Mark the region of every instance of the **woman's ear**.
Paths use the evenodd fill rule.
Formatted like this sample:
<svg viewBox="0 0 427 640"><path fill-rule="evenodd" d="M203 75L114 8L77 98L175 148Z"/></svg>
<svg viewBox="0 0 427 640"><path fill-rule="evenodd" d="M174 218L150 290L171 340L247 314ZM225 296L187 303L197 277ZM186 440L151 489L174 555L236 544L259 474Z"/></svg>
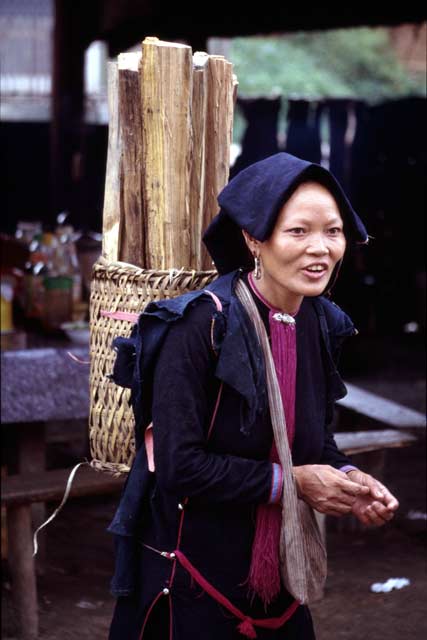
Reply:
<svg viewBox="0 0 427 640"><path fill-rule="evenodd" d="M252 255L253 255L257 254L259 241L251 236L246 230L242 229L242 233L245 240L247 246Z"/></svg>

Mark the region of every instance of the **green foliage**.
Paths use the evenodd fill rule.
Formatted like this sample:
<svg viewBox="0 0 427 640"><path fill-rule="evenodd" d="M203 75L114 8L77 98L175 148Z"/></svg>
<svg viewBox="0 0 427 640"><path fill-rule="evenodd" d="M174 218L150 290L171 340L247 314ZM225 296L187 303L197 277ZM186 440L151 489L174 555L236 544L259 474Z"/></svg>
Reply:
<svg viewBox="0 0 427 640"><path fill-rule="evenodd" d="M399 60L390 43L387 29L355 28L316 32L301 32L273 37L249 37L232 39L228 58L233 62L238 79L240 96L268 96L277 95L314 99L338 97L343 98L359 98L373 103L410 95L426 95L426 80L424 74L411 75Z"/></svg>

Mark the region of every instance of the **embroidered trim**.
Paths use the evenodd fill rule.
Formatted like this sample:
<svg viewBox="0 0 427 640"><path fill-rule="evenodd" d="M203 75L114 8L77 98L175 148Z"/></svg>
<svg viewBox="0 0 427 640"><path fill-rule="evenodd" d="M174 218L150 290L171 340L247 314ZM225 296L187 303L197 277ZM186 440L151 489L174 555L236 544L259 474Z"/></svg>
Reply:
<svg viewBox="0 0 427 640"><path fill-rule="evenodd" d="M277 463L273 463L272 483L269 501L269 504L274 504L279 502L281 498L283 487L283 474L282 470L281 465Z"/></svg>

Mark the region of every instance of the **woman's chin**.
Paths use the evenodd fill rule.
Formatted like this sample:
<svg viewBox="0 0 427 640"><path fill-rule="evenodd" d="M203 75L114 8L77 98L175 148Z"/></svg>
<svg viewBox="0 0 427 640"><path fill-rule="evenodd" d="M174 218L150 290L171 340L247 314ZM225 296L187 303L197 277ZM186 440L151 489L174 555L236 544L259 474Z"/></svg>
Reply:
<svg viewBox="0 0 427 640"><path fill-rule="evenodd" d="M299 294L305 297L314 297L322 295L327 288L330 279L322 279L316 282L308 283L304 283L299 289Z"/></svg>

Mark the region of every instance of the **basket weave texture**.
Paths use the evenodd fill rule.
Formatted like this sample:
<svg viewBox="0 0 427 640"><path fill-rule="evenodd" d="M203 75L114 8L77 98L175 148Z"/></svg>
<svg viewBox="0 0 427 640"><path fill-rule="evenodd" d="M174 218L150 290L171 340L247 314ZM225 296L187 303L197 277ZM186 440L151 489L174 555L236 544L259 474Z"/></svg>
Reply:
<svg viewBox="0 0 427 640"><path fill-rule="evenodd" d="M175 297L187 292L204 288L218 276L216 271L175 270L161 271L147 270L122 262L108 262L101 256L93 267L90 302L90 393L89 433L92 467L117 475L129 472L135 453L134 432L134 417L129 403L130 391L115 384L107 376L112 372L115 356L112 346L113 339L118 336L129 337L133 325L131 321L111 319L102 315L100 311L141 313L149 302Z"/></svg>

